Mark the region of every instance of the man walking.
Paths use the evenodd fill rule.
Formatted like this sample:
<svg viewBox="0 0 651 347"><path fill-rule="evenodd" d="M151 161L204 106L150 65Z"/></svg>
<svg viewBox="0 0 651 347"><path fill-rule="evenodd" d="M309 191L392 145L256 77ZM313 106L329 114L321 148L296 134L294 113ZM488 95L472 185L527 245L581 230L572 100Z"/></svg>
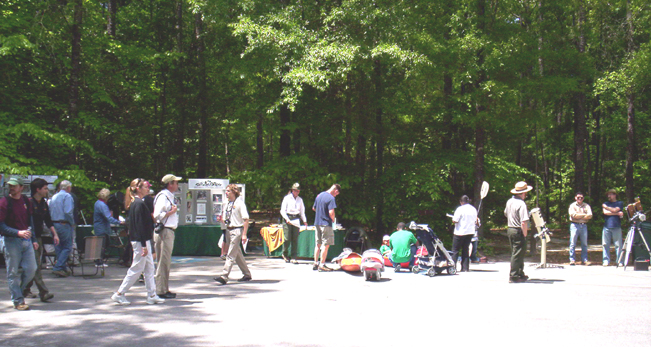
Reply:
<svg viewBox="0 0 651 347"><path fill-rule="evenodd" d="M59 244L55 245L55 249L57 260L52 273L58 277L67 277L71 272L67 267L67 263L68 257L72 250L73 242L73 228L75 224L74 217L74 203L73 198L70 194L72 187L71 181L65 180L60 183L60 190L53 196L49 207L54 227L59 238Z"/></svg>
<svg viewBox="0 0 651 347"><path fill-rule="evenodd" d="M34 236L38 245L34 247L35 249L36 271L33 280L29 282L23 292L25 298L36 298L35 294L31 293L31 287L35 282L39 292L40 301L46 302L55 296L50 293L43 280L41 269L42 265L43 244L42 240L43 228L44 223L50 231L55 245L59 245L59 239L52 222L49 209L46 200L49 191L47 181L41 178L35 178L30 185L32 198L30 201L30 206L32 214L34 229Z"/></svg>
<svg viewBox="0 0 651 347"><path fill-rule="evenodd" d="M469 272L469 248L476 231L477 215L477 210L470 202L468 195L463 195L460 199L460 206L456 209L452 220L455 226L454 231L452 253L453 251L452 257L456 262L459 254L459 250L461 250L461 272Z"/></svg>
<svg viewBox="0 0 651 347"><path fill-rule="evenodd" d="M249 216L244 201L238 198L241 194L239 186L230 183L225 191L227 196L228 202L219 219L223 224L229 238L228 251L224 267L221 275L213 279L223 285L227 283L234 262L237 264L243 274L242 278L238 279L238 282L250 281L252 277L241 250L241 245L247 241L247 234L249 223Z"/></svg>
<svg viewBox="0 0 651 347"><path fill-rule="evenodd" d="M581 244L581 249L582 265L589 265L588 260L588 254L587 250L588 244L588 236L587 223L592 217L592 212L590 206L584 202L584 194L581 192L577 192L575 196L575 202L571 204L568 211L570 220L570 242L569 251L570 265L575 265L575 250L577 238L580 238Z"/></svg>
<svg viewBox="0 0 651 347"><path fill-rule="evenodd" d="M622 248L622 240L621 219L623 216L623 212L624 206L622 201L617 201L617 191L611 188L607 193L607 201L602 204L602 209L604 216L604 226L602 232L603 262L603 266L608 266L610 261L610 249L611 241L615 244L616 254L615 260L619 261Z"/></svg>
<svg viewBox="0 0 651 347"><path fill-rule="evenodd" d="M283 228L285 241L282 246L283 247L282 256L286 263L291 262L294 264L298 264L297 259L298 238L300 231L299 226L292 224L292 222L298 224L299 218L307 228L307 220L305 214L305 208L302 198L299 196L300 192L300 187L299 183L293 183L291 190L283 199L280 212L283 219ZM288 253L291 247L291 255Z"/></svg>
<svg viewBox="0 0 651 347"><path fill-rule="evenodd" d="M333 270L325 265L329 246L334 244L334 229L335 211L336 205L335 198L340 192L341 188L339 184L335 184L328 190L320 193L316 198L312 209L316 212L314 224L316 228L315 235L315 240L314 261L313 270L326 271L331 271ZM319 250L320 252L320 264L319 261Z"/></svg>
<svg viewBox="0 0 651 347"><path fill-rule="evenodd" d="M9 197L0 199L0 231L5 241L5 258L7 270L7 280L14 308L18 310L28 310L29 306L25 302L23 293L27 285L33 278L36 271L36 262L34 248L39 247L31 231L32 225L30 206L28 198L22 195L23 184L22 179L13 177L7 183L9 190ZM22 267L22 274L18 271Z"/></svg>
<svg viewBox="0 0 651 347"><path fill-rule="evenodd" d="M527 222L529 219L526 203L524 201L526 194L534 187L528 186L526 182L518 182L510 192L514 195L507 202L504 213L507 218L507 235L509 239L511 248L511 265L509 279L509 283L517 283L524 282L529 278L524 273L524 256L526 252L526 237L528 233L528 227Z"/></svg>
<svg viewBox="0 0 651 347"><path fill-rule="evenodd" d="M183 178L168 174L161 179L165 189L160 191L154 200L154 207L153 212L154 218L159 222L164 224L164 228L160 232L154 235L155 249L158 259L158 264L155 275L156 288L158 296L165 299L172 299L177 295L169 290L169 278L171 266L171 259L174 245L175 235L175 231L178 226L178 218L177 207L174 203L174 194L178 189L178 182Z"/></svg>

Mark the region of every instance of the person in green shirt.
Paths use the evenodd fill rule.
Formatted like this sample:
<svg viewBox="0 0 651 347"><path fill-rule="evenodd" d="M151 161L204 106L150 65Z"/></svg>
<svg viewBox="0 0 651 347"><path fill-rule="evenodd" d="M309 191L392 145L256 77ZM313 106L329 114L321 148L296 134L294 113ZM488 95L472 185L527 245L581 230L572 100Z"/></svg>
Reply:
<svg viewBox="0 0 651 347"><path fill-rule="evenodd" d="M390 236L388 235L384 235L383 238L383 243L381 247L380 248L380 252L383 256L387 257L390 256L391 250L390 246L389 245Z"/></svg>
<svg viewBox="0 0 651 347"><path fill-rule="evenodd" d="M389 242L392 252L390 258L393 264L394 269L397 273L400 269L400 263L409 262L409 270L413 267L415 260L415 256L418 242L415 236L411 232L401 229L405 226L403 222L398 225L398 230L391 235Z"/></svg>

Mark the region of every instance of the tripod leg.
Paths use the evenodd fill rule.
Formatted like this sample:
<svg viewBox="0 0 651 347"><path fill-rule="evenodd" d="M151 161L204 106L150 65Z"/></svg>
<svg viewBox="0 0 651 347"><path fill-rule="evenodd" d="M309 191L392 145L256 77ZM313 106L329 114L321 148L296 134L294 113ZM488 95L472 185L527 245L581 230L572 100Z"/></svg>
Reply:
<svg viewBox="0 0 651 347"><path fill-rule="evenodd" d="M624 242L622 246L622 248L620 252L619 259L617 259L617 265L615 266L619 267L619 264L623 264L624 262L624 256L628 257L627 251L626 253L625 250L629 249L629 246L628 246L631 242L631 230L629 229Z"/></svg>
<svg viewBox="0 0 651 347"><path fill-rule="evenodd" d="M632 244L634 240L635 230L636 229L635 225L631 227L629 234L630 237L627 244L626 245L626 256L624 260L624 270L626 269L632 248Z"/></svg>
<svg viewBox="0 0 651 347"><path fill-rule="evenodd" d="M651 249L650 251L649 246L645 238L643 233L640 231L639 230L639 234L643 241L645 245L648 252L651 253Z"/></svg>

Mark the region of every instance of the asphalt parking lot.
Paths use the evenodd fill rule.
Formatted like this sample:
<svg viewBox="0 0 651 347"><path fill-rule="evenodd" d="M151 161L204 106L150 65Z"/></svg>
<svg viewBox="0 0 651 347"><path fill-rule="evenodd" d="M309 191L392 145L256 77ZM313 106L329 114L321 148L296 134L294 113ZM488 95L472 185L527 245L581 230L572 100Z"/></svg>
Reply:
<svg viewBox="0 0 651 347"><path fill-rule="evenodd" d="M129 306L117 306L110 299L128 269L111 264L104 277L85 279L79 277L56 278L45 270L46 283L55 297L49 304L27 298L32 310L22 312L12 309L6 281L6 269L0 270L0 346L348 346L429 346L442 344L504 346L567 346L577 344L589 346L651 346L651 273L613 267L591 266L567 266L563 269L526 269L531 281L521 284L508 284L509 263L503 262L471 265L472 272L432 277L387 269L380 282L366 282L362 276L339 271L326 273L314 272L308 260L296 265L258 255L248 255L247 260L254 276L252 281L221 286L212 280L224 262L218 258L174 258L170 288L179 296L161 305L145 305L145 286L137 283L126 296L133 303ZM240 272L235 268L231 278L240 278Z"/></svg>

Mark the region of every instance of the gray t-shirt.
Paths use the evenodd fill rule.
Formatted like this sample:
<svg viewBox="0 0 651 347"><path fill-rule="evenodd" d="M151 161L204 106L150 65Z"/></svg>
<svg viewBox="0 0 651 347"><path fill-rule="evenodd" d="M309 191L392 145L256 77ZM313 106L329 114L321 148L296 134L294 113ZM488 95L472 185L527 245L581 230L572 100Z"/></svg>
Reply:
<svg viewBox="0 0 651 347"><path fill-rule="evenodd" d="M504 213L507 218L507 223L508 227L515 228L522 228L522 222L529 220L529 217L526 204L523 200L518 197L514 196L507 201L506 207Z"/></svg>

